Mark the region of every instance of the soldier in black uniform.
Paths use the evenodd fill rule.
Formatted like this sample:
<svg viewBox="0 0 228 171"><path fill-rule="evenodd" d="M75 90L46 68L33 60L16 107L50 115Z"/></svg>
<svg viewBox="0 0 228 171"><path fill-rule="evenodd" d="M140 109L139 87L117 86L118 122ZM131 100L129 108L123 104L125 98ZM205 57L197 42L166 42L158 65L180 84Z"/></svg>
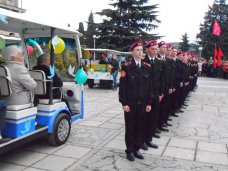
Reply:
<svg viewBox="0 0 228 171"><path fill-rule="evenodd" d="M174 111L172 112L179 113L183 113L183 110L180 109L179 102L180 97L181 93L181 91L184 85L183 84L183 77L182 62L181 60L177 58L177 50L174 46L173 49L173 54L172 59L174 60L176 71L176 78L175 80L176 84L176 88L175 88L176 90L173 95L173 109Z"/></svg>
<svg viewBox="0 0 228 171"><path fill-rule="evenodd" d="M122 69L121 74L119 92L119 100L123 107L125 120L125 138L127 159L131 161L135 161L135 157L140 159L144 159L143 155L139 152L142 142L143 135L145 130L145 115L151 111L151 101L152 103L151 84L152 86L151 80L150 65L146 63L141 61L141 58L143 54L143 43L140 41L131 45L130 49L133 59L125 64Z"/></svg>
<svg viewBox="0 0 228 171"><path fill-rule="evenodd" d="M162 73L162 83L163 87L162 88L163 94L163 98L160 105L159 114L159 129L163 131L167 131L169 130L165 127L172 126L172 125L168 123L168 118L170 114L170 106L172 102L171 99L172 87L171 76L173 71L172 68L172 60L167 57L166 54L166 43L163 41L162 40L159 44L159 54L158 56L160 60L161 60L163 64Z"/></svg>
<svg viewBox="0 0 228 171"><path fill-rule="evenodd" d="M160 136L156 134L157 129L158 125L159 111L159 102L161 101L162 97L162 91L161 86L162 88L161 81L162 65L161 61L157 58L158 50L158 45L156 40L152 40L147 42L145 46L147 54L146 55L144 61L150 64L151 66L152 82L153 97L152 104L152 108L151 112L147 115L146 114L146 119L145 126L146 124L145 132L144 143L141 148L145 150L146 150L147 146L151 147L152 148L158 148L157 144L152 143L152 137L160 138Z"/></svg>

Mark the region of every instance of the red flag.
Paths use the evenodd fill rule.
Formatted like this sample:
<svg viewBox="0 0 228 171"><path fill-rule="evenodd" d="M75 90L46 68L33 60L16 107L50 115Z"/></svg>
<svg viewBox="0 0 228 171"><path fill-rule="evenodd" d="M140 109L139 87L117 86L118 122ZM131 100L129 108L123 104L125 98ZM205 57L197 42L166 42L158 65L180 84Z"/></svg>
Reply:
<svg viewBox="0 0 228 171"><path fill-rule="evenodd" d="M217 59L216 59L218 54L217 49L215 44L214 53L214 58L213 63L213 67L216 68L216 63Z"/></svg>
<svg viewBox="0 0 228 171"><path fill-rule="evenodd" d="M221 58L223 55L223 53L220 47L219 46L218 54L217 55L218 57L218 61L217 64L219 68L221 65Z"/></svg>
<svg viewBox="0 0 228 171"><path fill-rule="evenodd" d="M219 25L217 21L218 20L214 20L213 30L213 34L217 36L220 36L221 30Z"/></svg>

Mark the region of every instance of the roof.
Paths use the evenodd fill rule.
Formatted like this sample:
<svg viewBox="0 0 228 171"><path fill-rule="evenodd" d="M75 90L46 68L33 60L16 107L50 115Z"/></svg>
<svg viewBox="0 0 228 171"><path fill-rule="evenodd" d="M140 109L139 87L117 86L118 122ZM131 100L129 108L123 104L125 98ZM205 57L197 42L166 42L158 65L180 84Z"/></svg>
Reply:
<svg viewBox="0 0 228 171"><path fill-rule="evenodd" d="M36 21L32 21L28 19L27 19L21 14L9 11L2 9L0 9L0 15L5 16L8 23L5 23L0 21L0 29L6 31L22 34L25 38L42 37L51 37L51 28L55 28L55 35L66 38L74 38L77 33L80 36L82 36L81 32L80 34L75 28L75 30L69 27L65 27L54 25L52 25Z"/></svg>

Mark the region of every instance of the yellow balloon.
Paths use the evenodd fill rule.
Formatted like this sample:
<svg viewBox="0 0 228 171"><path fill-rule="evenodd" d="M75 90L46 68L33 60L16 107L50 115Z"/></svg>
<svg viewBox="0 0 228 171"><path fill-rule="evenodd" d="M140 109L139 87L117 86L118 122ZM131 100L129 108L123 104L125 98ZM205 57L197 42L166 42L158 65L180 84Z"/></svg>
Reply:
<svg viewBox="0 0 228 171"><path fill-rule="evenodd" d="M63 52L65 48L65 44L63 40L61 38L57 37L57 38L59 42L59 43L55 45L54 52L55 54L59 54ZM49 41L49 49L51 45L51 41Z"/></svg>

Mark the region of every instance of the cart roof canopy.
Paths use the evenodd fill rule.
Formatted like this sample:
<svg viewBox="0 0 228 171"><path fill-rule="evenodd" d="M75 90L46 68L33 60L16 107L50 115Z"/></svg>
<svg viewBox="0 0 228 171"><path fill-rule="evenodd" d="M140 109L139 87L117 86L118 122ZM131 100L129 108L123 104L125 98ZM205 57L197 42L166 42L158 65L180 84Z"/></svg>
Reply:
<svg viewBox="0 0 228 171"><path fill-rule="evenodd" d="M130 52L123 52L115 50L107 49L99 49L85 48L84 50L88 51L97 52L103 52L107 53L108 51L109 54L120 55L126 54L130 54Z"/></svg>
<svg viewBox="0 0 228 171"><path fill-rule="evenodd" d="M75 30L70 27L63 27L52 25L41 23L42 22L32 21L27 19L21 14L9 11L2 9L0 9L0 15L5 18L6 22L0 20L0 30L2 30L10 32L17 33L21 34L24 38L45 37L51 37L51 28L55 28L55 35L65 38L75 38L76 34L80 37L82 34Z"/></svg>

